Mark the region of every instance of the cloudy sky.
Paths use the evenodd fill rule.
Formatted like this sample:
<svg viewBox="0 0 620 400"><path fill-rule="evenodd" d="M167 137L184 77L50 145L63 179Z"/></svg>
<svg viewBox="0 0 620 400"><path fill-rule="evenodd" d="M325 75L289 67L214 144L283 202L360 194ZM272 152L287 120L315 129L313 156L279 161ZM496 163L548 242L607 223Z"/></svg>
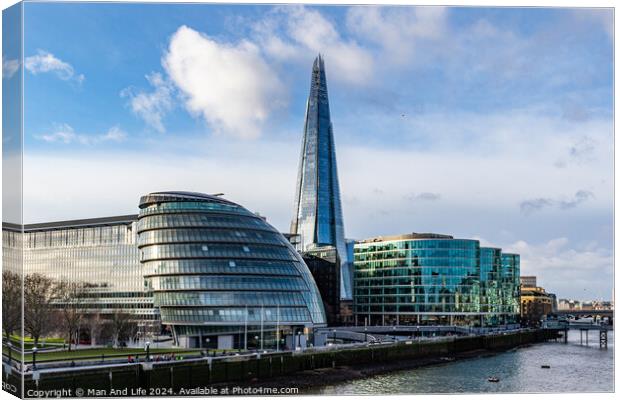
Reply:
<svg viewBox="0 0 620 400"><path fill-rule="evenodd" d="M25 11L24 77L25 81L24 223L136 213L139 195L155 190L189 190L210 193L224 192L226 197L264 215L282 232L289 229L311 63L318 52L324 54L337 150L346 235L355 239L408 232L434 232L475 239L522 254L522 275L538 274L540 284L561 297L610 299L613 285L613 88L613 11L600 9L241 6L138 4L26 4ZM5 53L2 61L5 86L20 76L20 60Z"/></svg>

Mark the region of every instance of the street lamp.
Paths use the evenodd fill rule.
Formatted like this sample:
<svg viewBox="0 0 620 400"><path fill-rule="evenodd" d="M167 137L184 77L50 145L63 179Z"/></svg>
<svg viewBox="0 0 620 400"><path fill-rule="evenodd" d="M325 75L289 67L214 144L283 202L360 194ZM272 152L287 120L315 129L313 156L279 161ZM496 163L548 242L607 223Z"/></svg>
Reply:
<svg viewBox="0 0 620 400"><path fill-rule="evenodd" d="M256 350L258 350L258 344L259 336L257 335L255 336L254 337L254 338L256 342Z"/></svg>
<svg viewBox="0 0 620 400"><path fill-rule="evenodd" d="M205 341L207 350L207 356L209 356L209 347L210 339L208 336L206 339L205 337Z"/></svg>
<svg viewBox="0 0 620 400"><path fill-rule="evenodd" d="M146 348L146 360L147 362L150 361L150 343L148 340L145 344Z"/></svg>
<svg viewBox="0 0 620 400"><path fill-rule="evenodd" d="M37 369L36 368L36 354L38 350L37 347L33 347L32 349L33 363L33 370Z"/></svg>
<svg viewBox="0 0 620 400"><path fill-rule="evenodd" d="M301 330L297 332L298 340L298 349L301 350L301 332L302 334Z"/></svg>

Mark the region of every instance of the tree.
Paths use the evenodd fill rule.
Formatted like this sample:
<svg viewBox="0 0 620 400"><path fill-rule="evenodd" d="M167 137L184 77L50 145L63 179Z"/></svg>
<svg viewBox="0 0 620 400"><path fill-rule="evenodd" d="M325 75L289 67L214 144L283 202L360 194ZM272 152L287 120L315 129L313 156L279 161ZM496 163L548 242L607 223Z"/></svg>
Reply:
<svg viewBox="0 0 620 400"><path fill-rule="evenodd" d="M3 271L2 276L2 325L7 342L10 344L10 336L17 330L19 330L21 324L22 302L22 282L21 277L19 274L9 271Z"/></svg>
<svg viewBox="0 0 620 400"><path fill-rule="evenodd" d="M113 310L113 312L109 321L110 328L114 345L114 347L118 347L120 341L129 339L134 333L138 325L132 320L133 316L129 314L124 312L120 309Z"/></svg>
<svg viewBox="0 0 620 400"><path fill-rule="evenodd" d="M56 298L56 286L51 278L38 273L27 274L24 279L24 329L34 340L34 345L37 346L41 336L44 335L51 330L53 320L52 303Z"/></svg>
<svg viewBox="0 0 620 400"><path fill-rule="evenodd" d="M71 347L74 339L78 339L78 331L84 319L84 309L83 305L85 298L85 284L77 282L62 281L57 284L57 300L62 306L61 312L62 322L62 327L68 340L68 350L71 351Z"/></svg>

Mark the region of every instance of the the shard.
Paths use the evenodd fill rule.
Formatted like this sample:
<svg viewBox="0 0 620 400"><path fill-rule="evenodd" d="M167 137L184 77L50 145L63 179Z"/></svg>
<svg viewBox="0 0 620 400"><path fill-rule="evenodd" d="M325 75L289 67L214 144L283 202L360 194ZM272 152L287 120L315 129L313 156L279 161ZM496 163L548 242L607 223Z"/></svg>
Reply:
<svg viewBox="0 0 620 400"><path fill-rule="evenodd" d="M325 71L323 58L319 55L315 60L313 65L309 98L307 102L304 129L295 197L294 214L291 226L291 233L299 235L300 244L302 252L325 246L332 246L336 249L340 263L340 293L342 299L352 299L352 268L347 256L347 248L345 240L333 131L331 122Z"/></svg>

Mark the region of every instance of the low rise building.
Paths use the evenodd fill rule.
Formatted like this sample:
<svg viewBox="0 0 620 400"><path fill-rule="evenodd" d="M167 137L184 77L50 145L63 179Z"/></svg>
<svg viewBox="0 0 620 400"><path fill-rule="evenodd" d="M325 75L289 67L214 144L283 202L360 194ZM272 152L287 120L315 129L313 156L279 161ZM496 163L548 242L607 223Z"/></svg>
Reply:
<svg viewBox="0 0 620 400"><path fill-rule="evenodd" d="M502 254L501 249L481 248L478 240L458 239L446 235L423 233L412 233L401 235L371 238L357 242L354 247L354 311L356 324L383 325L438 325L493 326L517 323L519 314L519 254Z"/></svg>
<svg viewBox="0 0 620 400"><path fill-rule="evenodd" d="M540 326L541 321L546 318L546 316L554 312L553 309L553 297L541 287L521 287L520 301L521 303L521 321L522 325L535 327Z"/></svg>

